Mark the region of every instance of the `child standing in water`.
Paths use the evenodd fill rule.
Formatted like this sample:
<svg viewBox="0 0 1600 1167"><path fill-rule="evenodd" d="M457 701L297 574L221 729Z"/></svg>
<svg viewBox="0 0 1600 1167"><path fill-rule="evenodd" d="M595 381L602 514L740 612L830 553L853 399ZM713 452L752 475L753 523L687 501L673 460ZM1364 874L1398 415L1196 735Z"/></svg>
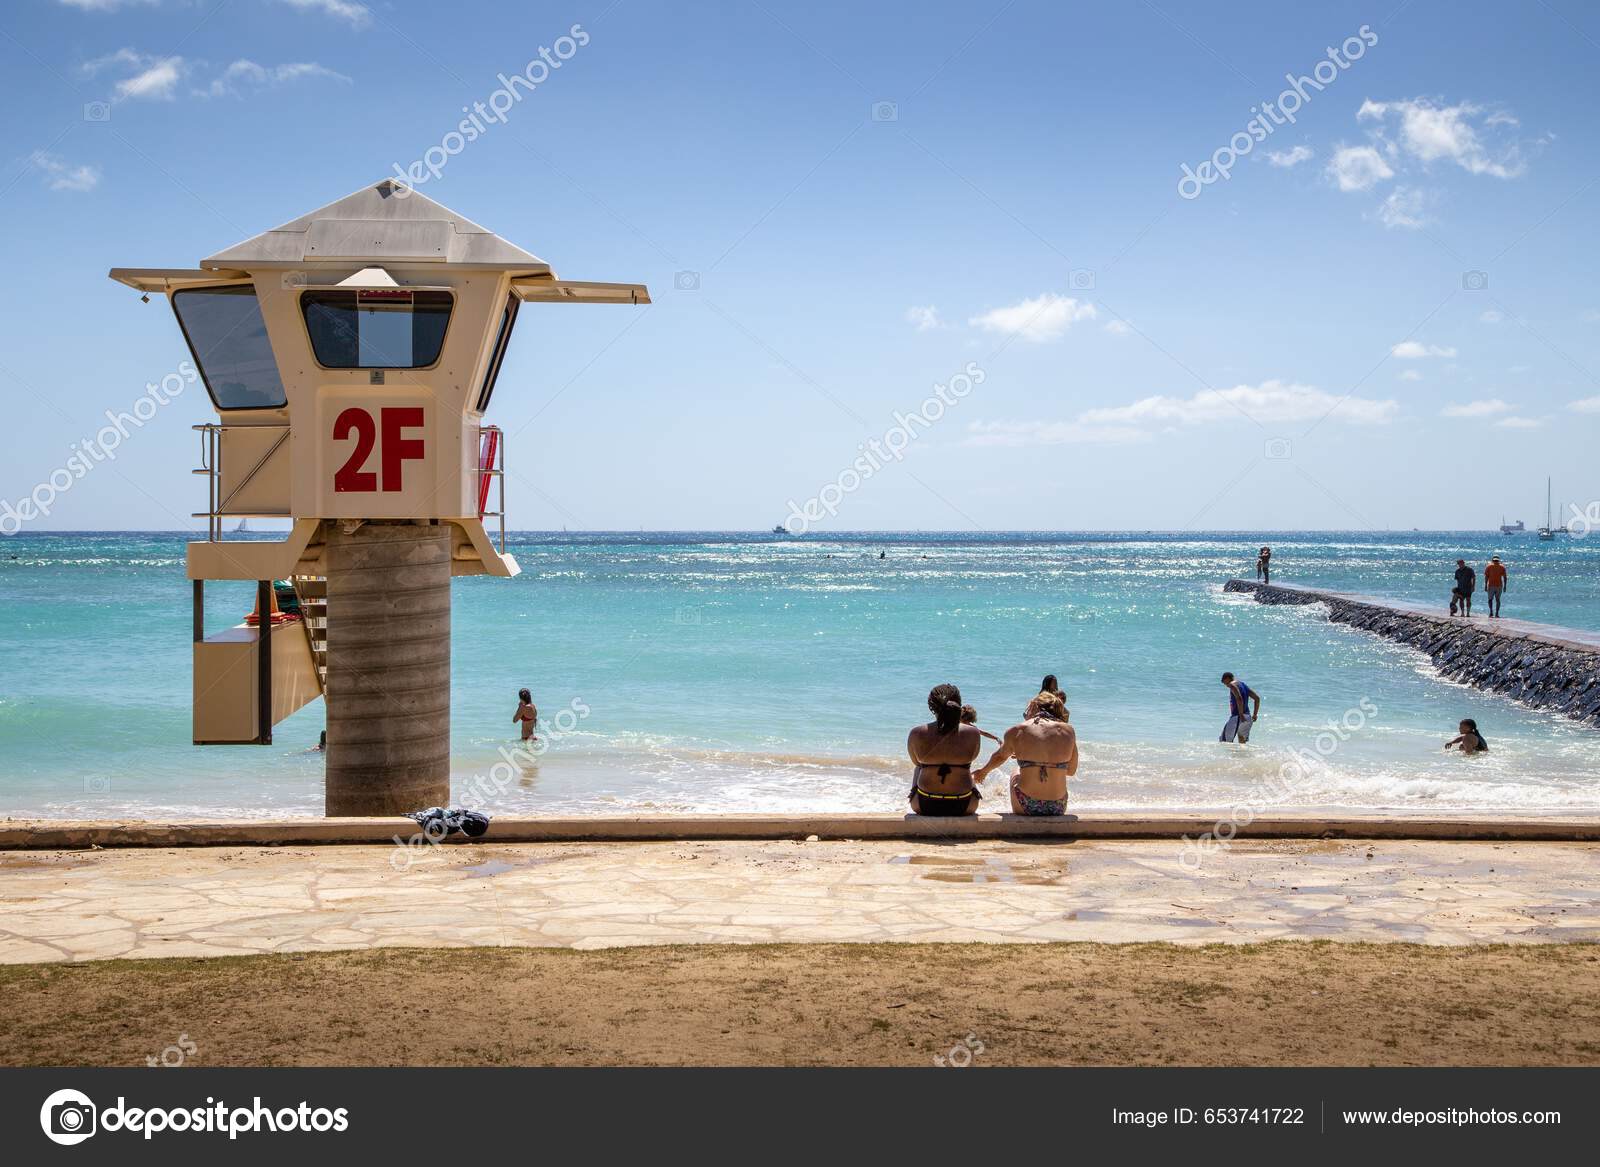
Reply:
<svg viewBox="0 0 1600 1167"><path fill-rule="evenodd" d="M524 687L519 692L519 705L513 717L513 723L521 723L521 737L523 741L536 740L535 729L538 715L537 709L532 700L530 690Z"/></svg>

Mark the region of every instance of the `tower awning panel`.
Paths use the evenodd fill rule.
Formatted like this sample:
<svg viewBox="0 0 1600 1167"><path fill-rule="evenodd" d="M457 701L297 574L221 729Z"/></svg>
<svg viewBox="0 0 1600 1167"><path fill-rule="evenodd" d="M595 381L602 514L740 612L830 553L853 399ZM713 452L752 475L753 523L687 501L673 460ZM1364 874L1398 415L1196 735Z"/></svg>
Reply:
<svg viewBox="0 0 1600 1167"><path fill-rule="evenodd" d="M140 268L112 268L108 274L111 279L142 292L167 292L198 284L209 284L250 278L247 272L225 268L207 269Z"/></svg>
<svg viewBox="0 0 1600 1167"><path fill-rule="evenodd" d="M536 277L519 277L511 280L512 291L524 302L651 304L647 287L641 284L564 280Z"/></svg>

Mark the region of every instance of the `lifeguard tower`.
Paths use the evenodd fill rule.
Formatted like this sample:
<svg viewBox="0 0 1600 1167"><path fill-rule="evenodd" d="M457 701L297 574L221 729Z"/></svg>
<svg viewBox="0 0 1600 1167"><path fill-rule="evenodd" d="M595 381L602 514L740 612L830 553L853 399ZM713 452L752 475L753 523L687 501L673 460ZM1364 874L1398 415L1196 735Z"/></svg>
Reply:
<svg viewBox="0 0 1600 1167"><path fill-rule="evenodd" d="M457 575L515 576L519 566L505 550L504 437L483 421L522 305L650 302L644 285L563 281L541 259L400 183L387 179L202 260L198 269L112 269L110 277L141 292L166 294L220 420L199 427L208 538L187 545L194 609L193 739L197 743L270 743L273 725L321 694L327 704L326 813L330 816L393 814L449 801L450 579ZM243 624L208 636L203 626L205 580L256 580L256 610ZM225 524L255 518L291 518L292 530L282 542L227 540Z"/></svg>

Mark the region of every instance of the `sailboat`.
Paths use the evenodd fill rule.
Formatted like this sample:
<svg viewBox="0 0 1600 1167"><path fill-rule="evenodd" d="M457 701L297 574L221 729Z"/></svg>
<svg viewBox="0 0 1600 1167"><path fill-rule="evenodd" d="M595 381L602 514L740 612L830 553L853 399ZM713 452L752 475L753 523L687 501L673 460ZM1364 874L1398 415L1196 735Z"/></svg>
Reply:
<svg viewBox="0 0 1600 1167"><path fill-rule="evenodd" d="M1552 523L1551 506L1551 480L1547 476L1547 515L1546 524L1538 529L1538 538L1543 541L1552 541L1556 534L1567 534L1566 526L1555 527Z"/></svg>
<svg viewBox="0 0 1600 1167"><path fill-rule="evenodd" d="M251 529L248 525L248 520L242 517L232 533L253 533Z"/></svg>

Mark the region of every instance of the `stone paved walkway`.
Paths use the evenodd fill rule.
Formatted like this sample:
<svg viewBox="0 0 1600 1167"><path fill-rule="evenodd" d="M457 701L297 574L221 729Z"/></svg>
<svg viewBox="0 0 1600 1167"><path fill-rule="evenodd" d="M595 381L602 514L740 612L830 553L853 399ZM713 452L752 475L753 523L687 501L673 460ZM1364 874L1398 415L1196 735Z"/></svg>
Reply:
<svg viewBox="0 0 1600 1167"><path fill-rule="evenodd" d="M0 962L229 955L392 946L554 945L581 948L660 943L874 941L1096 941L1249 942L1273 939L1399 940L1441 944L1600 940L1600 845L1579 843L1257 841L1207 856L1196 870L1184 865L1176 842L1092 841L1069 842L730 842L474 845L408 851L390 845L0 853Z"/></svg>

